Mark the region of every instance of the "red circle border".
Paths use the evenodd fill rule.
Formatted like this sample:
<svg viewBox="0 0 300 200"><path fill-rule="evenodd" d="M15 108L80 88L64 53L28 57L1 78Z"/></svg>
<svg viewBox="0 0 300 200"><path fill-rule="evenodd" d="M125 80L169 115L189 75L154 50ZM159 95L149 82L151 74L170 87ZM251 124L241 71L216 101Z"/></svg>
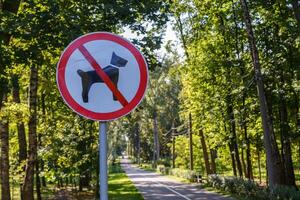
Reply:
<svg viewBox="0 0 300 200"><path fill-rule="evenodd" d="M94 32L82 36L72 41L64 51L61 56L59 61L57 65L57 84L62 97L67 105L73 110L80 115L89 119L97 121L107 121L114 120L128 114L140 103L144 96L147 87L148 79L148 69L147 64L144 58L137 48L127 40L117 35L111 33L105 32ZM83 107L75 101L69 92L66 85L65 78L65 72L67 63L70 57L75 50L80 46L86 43L95 40L106 40L114 42L128 49L135 58L138 64L140 71L140 82L139 87L133 99L124 107L116 111L107 113L100 113L94 112Z"/></svg>

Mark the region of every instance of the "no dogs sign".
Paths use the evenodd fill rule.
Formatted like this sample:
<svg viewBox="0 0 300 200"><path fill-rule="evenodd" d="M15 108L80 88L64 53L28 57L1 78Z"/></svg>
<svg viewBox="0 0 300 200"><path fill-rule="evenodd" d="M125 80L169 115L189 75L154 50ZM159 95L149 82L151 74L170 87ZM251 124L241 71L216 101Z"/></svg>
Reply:
<svg viewBox="0 0 300 200"><path fill-rule="evenodd" d="M125 39L112 33L102 32L96 32L82 36L71 42L61 55L57 68L57 82L59 90L66 104L77 113L89 119L101 121L107 121L115 119L125 115L131 111L141 102L146 90L148 79L148 72L147 65L144 58L134 45Z"/></svg>

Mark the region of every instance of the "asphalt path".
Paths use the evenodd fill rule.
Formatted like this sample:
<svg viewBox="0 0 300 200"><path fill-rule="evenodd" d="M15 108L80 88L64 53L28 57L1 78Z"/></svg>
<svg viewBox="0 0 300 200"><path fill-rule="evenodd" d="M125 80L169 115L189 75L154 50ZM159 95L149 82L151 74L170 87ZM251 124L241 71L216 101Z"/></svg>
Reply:
<svg viewBox="0 0 300 200"><path fill-rule="evenodd" d="M130 163L128 159L123 159L121 162L122 167L125 171L128 176L143 196L145 200L233 200L232 198L224 197L212 192L202 189L201 189L194 184L185 184L167 177L160 175L156 173L143 170L136 167Z"/></svg>

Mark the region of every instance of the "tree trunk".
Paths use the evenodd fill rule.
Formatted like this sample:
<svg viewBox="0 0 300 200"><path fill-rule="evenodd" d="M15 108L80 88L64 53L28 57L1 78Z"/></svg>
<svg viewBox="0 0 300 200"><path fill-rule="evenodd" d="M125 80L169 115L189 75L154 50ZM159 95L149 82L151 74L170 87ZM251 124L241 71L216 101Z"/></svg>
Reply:
<svg viewBox="0 0 300 200"><path fill-rule="evenodd" d="M190 155L189 153L190 157L190 170L193 170L194 169L193 160L193 140L192 133L193 135L192 130L192 116L190 112L189 115L189 151Z"/></svg>
<svg viewBox="0 0 300 200"><path fill-rule="evenodd" d="M216 165L215 160L217 157L217 153L216 149L210 149L211 161L211 172L212 174L216 174L217 173L216 169Z"/></svg>
<svg viewBox="0 0 300 200"><path fill-rule="evenodd" d="M300 169L300 141L298 141L298 162L299 166L298 166Z"/></svg>
<svg viewBox="0 0 300 200"><path fill-rule="evenodd" d="M25 160L26 160L27 156L27 145L25 131L24 123L22 122L18 122L17 124L18 136L19 154L19 161L20 163ZM19 78L16 74L12 75L12 87L13 101L16 103L20 103L19 84ZM19 116L20 118L22 117L20 116Z"/></svg>
<svg viewBox="0 0 300 200"><path fill-rule="evenodd" d="M172 127L172 168L175 168L175 147L176 143L175 138L175 127L174 122L173 120Z"/></svg>
<svg viewBox="0 0 300 200"><path fill-rule="evenodd" d="M42 118L43 116L43 124L46 120L46 112L45 97L45 93L42 93L41 98L42 114L43 114ZM43 158L40 158L40 162L39 160L41 167L41 171L44 172L44 163L45 165ZM46 187L46 180L45 176L42 176L41 182L43 187ZM39 133L39 145L42 146L42 143L41 136Z"/></svg>
<svg viewBox="0 0 300 200"><path fill-rule="evenodd" d="M157 113L155 109L153 117L153 126L154 146L153 159L154 163L154 167L158 166L157 165L157 161L158 161L160 156L159 153L160 150L159 145L158 129L157 124Z"/></svg>
<svg viewBox="0 0 300 200"><path fill-rule="evenodd" d="M140 148L141 150L140 143L140 135L139 124L140 123L136 122L136 130L137 144L137 162L139 166L140 164Z"/></svg>
<svg viewBox="0 0 300 200"><path fill-rule="evenodd" d="M268 111L268 106L266 101L266 97L264 87L263 78L261 73L261 69L260 65L259 56L254 35L252 28L251 20L246 0L240 0L241 5L242 5L248 38L251 51L251 55L257 83L258 94L260 103L260 108L263 126L264 134L264 143L266 151L267 166L269 183L271 187L278 185L283 184L283 174L282 165L277 145L274 134L273 129L272 123Z"/></svg>
<svg viewBox="0 0 300 200"><path fill-rule="evenodd" d="M243 116L241 129L243 130L244 134L244 138L246 145L246 162L245 177L249 179L253 179L253 175L251 159L250 142L248 136L246 121L246 118L244 114ZM243 95L243 107L245 113L245 98Z"/></svg>
<svg viewBox="0 0 300 200"><path fill-rule="evenodd" d="M246 178L247 176L247 170L246 172L247 169L245 159L244 152L244 148L241 148L241 161L243 172L245 175Z"/></svg>
<svg viewBox="0 0 300 200"><path fill-rule="evenodd" d="M258 163L259 177L259 182L260 184L262 179L261 170L261 162L260 151L261 150L257 149L257 153L258 161L257 159Z"/></svg>
<svg viewBox="0 0 300 200"><path fill-rule="evenodd" d="M35 175L36 181L36 188L37 200L41 200L42 199L41 194L41 186L40 171L40 162L38 158L38 156L37 154L36 161L36 177ZM40 133L38 134L37 149L38 149L41 144L41 135Z"/></svg>
<svg viewBox="0 0 300 200"><path fill-rule="evenodd" d="M246 141L246 167L247 167L246 171L246 175L245 175L249 180L252 179L253 179L253 175L251 159L250 143L247 132L247 126L245 121L243 124L243 125L245 141Z"/></svg>
<svg viewBox="0 0 300 200"><path fill-rule="evenodd" d="M234 149L230 141L228 144L230 153L232 166L233 174L235 176L237 176L236 163L235 162Z"/></svg>
<svg viewBox="0 0 300 200"><path fill-rule="evenodd" d="M176 146L175 136L172 136L172 168L173 168L177 167L175 165L175 144Z"/></svg>
<svg viewBox="0 0 300 200"><path fill-rule="evenodd" d="M4 200L9 200L11 199L10 194L9 173L9 140L8 123L7 119L1 119L0 123L0 127L1 147L1 192L1 199Z"/></svg>
<svg viewBox="0 0 300 200"><path fill-rule="evenodd" d="M291 143L290 138L288 135L290 131L290 128L288 123L287 114L287 110L285 100L283 96L280 96L280 127L282 146L282 159L284 167L285 180L285 184L288 185L292 186L296 186L295 179L295 177L291 152Z"/></svg>
<svg viewBox="0 0 300 200"><path fill-rule="evenodd" d="M36 134L37 118L37 98L38 76L38 70L36 66L32 66L31 68L30 81L30 85L29 94L30 92L29 101L29 109L30 113L28 126L29 134L29 147L28 158L26 166L26 171L25 178L22 190L24 200L33 200L34 198L33 190L34 186L34 168L36 160L37 154L37 138Z"/></svg>
<svg viewBox="0 0 300 200"><path fill-rule="evenodd" d="M1 119L0 124L0 132L1 142L3 142L1 148L1 170L0 170L2 186L1 195L1 199L4 200L9 200L10 198L9 176L9 137L8 122L5 122L6 119ZM17 13L20 4L20 0L4 0L6 1L1 1L0 6L0 12L7 11L5 12ZM3 101L3 97L6 96L7 90L7 80L3 80L3 78L0 78L0 108L1 109ZM0 43L5 44L3 45L8 45L11 37L11 35L5 32L0 32ZM1 63L0 64L0 69L1 67L4 72L6 67L6 66ZM2 73L0 76L1 77Z"/></svg>
<svg viewBox="0 0 300 200"><path fill-rule="evenodd" d="M246 162L245 177L249 179L253 179L253 175L251 159L251 155L250 142L248 137L247 124L246 107L245 103L246 97L245 91L243 91L242 104L243 113L242 114L242 122L241 129L243 130L244 134L244 138L246 145ZM242 67L241 70L241 74L244 78L244 71ZM245 87L244 83L244 79L243 82L243 84Z"/></svg>
<svg viewBox="0 0 300 200"><path fill-rule="evenodd" d="M231 129L231 141L234 152L235 158L236 163L239 175L241 177L243 176L242 167L242 165L240 159L238 148L236 132L236 128L235 121L232 104L231 99L231 97L228 97L227 108L227 110L229 117Z"/></svg>
<svg viewBox="0 0 300 200"><path fill-rule="evenodd" d="M41 195L41 183L39 173L39 162L37 158L36 163L36 188L37 200L42 200Z"/></svg>
<svg viewBox="0 0 300 200"><path fill-rule="evenodd" d="M207 175L211 174L211 170L209 161L209 157L208 155L206 143L205 138L203 131L203 129L200 129L199 132L201 145L202 147L203 156L206 170Z"/></svg>
<svg viewBox="0 0 300 200"><path fill-rule="evenodd" d="M1 171L0 169L1 175L1 189L2 187L1 194L1 199L4 200L10 200L9 174L9 139L8 120L7 122L4 116L4 119L1 119L0 124L0 130L1 144L2 142L1 149ZM20 0L7 0L5 1L1 1L0 6L0 12L4 11L13 13L17 13L20 4ZM6 96L7 90L6 86L7 84L7 80L3 80L3 78L0 78L0 84L1 84L0 93L0 109L1 109L3 101L3 97ZM4 32L0 32L0 43L5 44L3 45L8 45L10 40L11 36L10 34ZM0 64L0 68L4 69L7 67L1 63ZM0 76L1 77L2 73Z"/></svg>

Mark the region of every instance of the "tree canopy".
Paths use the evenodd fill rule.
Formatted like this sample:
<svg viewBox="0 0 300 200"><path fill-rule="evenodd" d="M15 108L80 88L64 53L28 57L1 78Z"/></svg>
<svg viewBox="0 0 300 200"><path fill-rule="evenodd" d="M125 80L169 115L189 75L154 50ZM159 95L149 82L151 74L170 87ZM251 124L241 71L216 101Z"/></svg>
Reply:
<svg viewBox="0 0 300 200"><path fill-rule="evenodd" d="M149 80L147 93L143 101L130 115L109 123L108 135L109 141L109 162L114 163L118 156L128 155L139 164L150 164L154 167L189 171L189 173L199 172L204 175L217 174L228 176L235 176L257 182L264 186L288 185L295 188L299 183L300 131L299 98L300 86L299 82L300 72L300 4L298 0L278 1L267 1L227 0L223 1L177 0L172 1L152 0L131 1L83 0L76 1L30 0L26 1L12 0L1 0L0 5L0 94L1 200L11 200L11 191L20 190L20 199L41 199L43 191L49 185L61 186L71 184L81 190L85 187L98 191L98 124L77 115L65 105L56 86L56 65L63 50L74 39L89 32L104 31L122 35L126 29L131 31L138 37L130 39L145 56L149 67ZM167 26L171 26L181 44L177 44L172 41L164 42ZM165 55L158 53L161 48L165 49ZM183 55L179 49L183 49Z"/></svg>

